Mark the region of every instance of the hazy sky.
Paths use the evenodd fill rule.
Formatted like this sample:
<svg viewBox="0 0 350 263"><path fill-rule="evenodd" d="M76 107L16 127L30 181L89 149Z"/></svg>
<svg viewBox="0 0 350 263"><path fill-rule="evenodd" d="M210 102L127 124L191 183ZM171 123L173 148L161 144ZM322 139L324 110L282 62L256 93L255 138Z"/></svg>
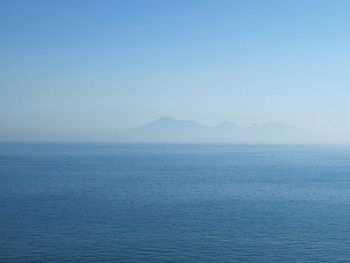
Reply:
<svg viewBox="0 0 350 263"><path fill-rule="evenodd" d="M120 1L29 1L1 0L0 8L0 130L13 132L110 130L135 126L164 115L172 116L181 119L193 119L204 124L211 124L225 120L244 125L268 122L283 122L311 129L350 131L349 114L350 110L350 1L267 0L215 1L168 0Z"/></svg>

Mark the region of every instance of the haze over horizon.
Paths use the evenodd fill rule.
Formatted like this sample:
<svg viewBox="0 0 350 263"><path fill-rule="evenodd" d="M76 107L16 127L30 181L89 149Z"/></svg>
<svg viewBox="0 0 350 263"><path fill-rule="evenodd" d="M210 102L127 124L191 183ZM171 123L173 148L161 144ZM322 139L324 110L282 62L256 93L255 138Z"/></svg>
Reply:
<svg viewBox="0 0 350 263"><path fill-rule="evenodd" d="M16 0L0 2L0 71L0 141L16 138L16 133L29 140L39 138L41 134L53 134L58 138L64 138L65 134L79 134L120 130L137 126L163 116L170 116L180 120L189 119L208 126L227 121L248 128L254 124L281 123L323 133L342 134L338 142L343 142L350 131L349 112L350 34L349 1L296 1L258 0L244 1L104 1L25 1Z"/></svg>
<svg viewBox="0 0 350 263"><path fill-rule="evenodd" d="M350 133L344 133L320 132L311 130L307 130L297 126L280 123L272 123L254 124L250 126L241 126L229 121L224 121L211 125L205 125L189 119L183 120L179 120L169 116L164 116L155 120L130 128L115 130L72 132L42 132L30 133L12 132L8 133L4 132L0 132L0 136L4 141L15 142L27 141L38 142L98 142L131 143L213 143L256 144L350 144Z"/></svg>

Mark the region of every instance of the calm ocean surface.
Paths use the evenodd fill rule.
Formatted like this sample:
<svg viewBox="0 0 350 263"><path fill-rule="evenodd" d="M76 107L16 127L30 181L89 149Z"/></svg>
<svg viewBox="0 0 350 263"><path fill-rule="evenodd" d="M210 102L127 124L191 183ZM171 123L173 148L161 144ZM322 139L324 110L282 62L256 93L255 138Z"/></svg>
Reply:
<svg viewBox="0 0 350 263"><path fill-rule="evenodd" d="M230 145L173 145L137 144L39 143L0 143L0 262L327 262L350 262L350 146L286 146Z"/></svg>

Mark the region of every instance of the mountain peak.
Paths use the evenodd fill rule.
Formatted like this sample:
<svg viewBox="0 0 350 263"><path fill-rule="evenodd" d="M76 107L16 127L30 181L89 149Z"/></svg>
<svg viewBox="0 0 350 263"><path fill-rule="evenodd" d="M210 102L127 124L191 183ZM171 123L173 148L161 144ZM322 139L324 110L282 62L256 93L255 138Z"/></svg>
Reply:
<svg viewBox="0 0 350 263"><path fill-rule="evenodd" d="M203 126L191 120L177 120L171 117L167 116L164 116L144 125L138 128L146 129L144 128L151 129L185 129L202 127Z"/></svg>
<svg viewBox="0 0 350 263"><path fill-rule="evenodd" d="M167 121L178 121L174 118L169 116L163 116L159 118L154 121L154 122L157 121L162 121L160 122Z"/></svg>
<svg viewBox="0 0 350 263"><path fill-rule="evenodd" d="M176 119L168 116L164 116L162 117L161 117L147 124L152 124L161 123L166 124L179 122Z"/></svg>

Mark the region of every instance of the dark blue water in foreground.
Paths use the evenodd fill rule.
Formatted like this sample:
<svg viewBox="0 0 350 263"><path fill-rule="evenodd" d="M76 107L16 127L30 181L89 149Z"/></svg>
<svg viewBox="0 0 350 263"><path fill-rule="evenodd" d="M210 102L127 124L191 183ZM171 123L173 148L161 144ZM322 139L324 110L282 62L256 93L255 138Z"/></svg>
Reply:
<svg viewBox="0 0 350 263"><path fill-rule="evenodd" d="M350 147L338 146L171 145L123 144L67 144L1 143L0 148L0 262L241 262L347 262L350 258Z"/></svg>

